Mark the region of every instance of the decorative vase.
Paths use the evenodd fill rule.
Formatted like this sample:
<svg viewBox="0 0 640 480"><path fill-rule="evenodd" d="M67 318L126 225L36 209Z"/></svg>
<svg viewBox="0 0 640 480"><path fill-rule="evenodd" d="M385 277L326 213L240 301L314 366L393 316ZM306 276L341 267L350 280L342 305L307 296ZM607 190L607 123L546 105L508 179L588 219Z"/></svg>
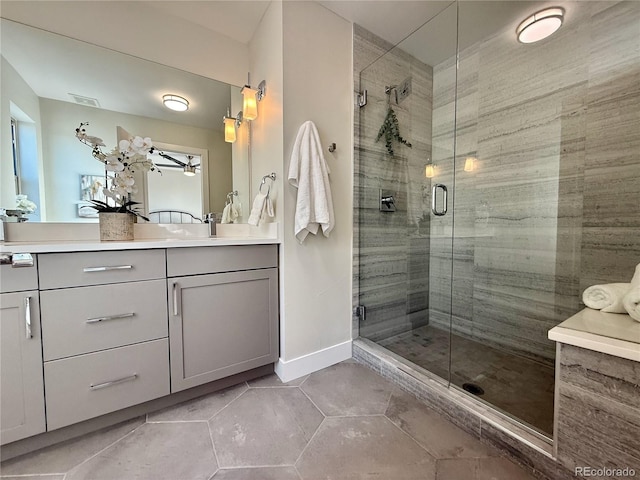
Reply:
<svg viewBox="0 0 640 480"><path fill-rule="evenodd" d="M134 222L135 216L129 213L99 212L100 240L103 241L130 241L134 239Z"/></svg>

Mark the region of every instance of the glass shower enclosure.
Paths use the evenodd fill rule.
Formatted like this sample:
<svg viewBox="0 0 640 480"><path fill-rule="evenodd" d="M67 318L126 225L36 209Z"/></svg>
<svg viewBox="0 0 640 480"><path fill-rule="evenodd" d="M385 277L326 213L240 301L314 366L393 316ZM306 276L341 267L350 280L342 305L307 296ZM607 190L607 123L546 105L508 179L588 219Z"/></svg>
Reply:
<svg viewBox="0 0 640 480"><path fill-rule="evenodd" d="M459 389L546 438L552 436L555 344L547 338L547 331L582 309L580 293L590 284L629 281L640 258L640 176L640 118L637 113L640 102L640 2L559 2L565 13L564 25L552 36L536 44L522 44L516 39L515 26L542 6L539 2L459 1L451 3L395 47L358 26L355 32L355 51L363 63L359 72L360 92L367 90L367 103L356 112L357 303L365 308L359 322L359 335L452 388Z"/></svg>

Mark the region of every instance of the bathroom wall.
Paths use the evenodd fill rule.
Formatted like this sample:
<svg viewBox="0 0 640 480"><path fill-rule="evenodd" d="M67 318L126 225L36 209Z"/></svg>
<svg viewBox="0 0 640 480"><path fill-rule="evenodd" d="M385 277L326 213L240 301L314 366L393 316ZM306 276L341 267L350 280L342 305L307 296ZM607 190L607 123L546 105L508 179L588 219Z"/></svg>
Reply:
<svg viewBox="0 0 640 480"><path fill-rule="evenodd" d="M548 330L581 309L580 296L584 288L593 283L629 281L640 258L640 240L636 234L640 225L640 119L637 114L640 97L640 2L573 2L566 5L568 22L552 38L534 45L518 44L510 27L461 51L458 75L453 292L453 328L457 332L549 363L554 357L554 343L546 339ZM434 67L434 141L453 135L446 118L435 114L442 106L440 93L451 89L453 58ZM430 289L430 320L448 329L449 293ZM434 158L435 163L442 164L444 176L454 168L450 158ZM432 260L431 285L436 275L438 252L432 241ZM478 159L473 172L463 172L466 156Z"/></svg>
<svg viewBox="0 0 640 480"><path fill-rule="evenodd" d="M368 90L368 104L355 114L355 182L354 198L356 202L354 213L359 247L354 264L354 281L359 287L359 297L353 301L366 306L366 320L359 325L360 336L376 340L428 323L429 255L429 236L430 232L429 203L430 180L425 177L425 166L431 155L431 129L432 71L430 67L359 26L354 25L354 91ZM394 156L388 155L384 139L375 140L387 112L388 99L384 86L399 85L407 78L411 79L412 90L409 96L396 102L395 91L391 91L391 105L398 118L400 135L412 144L412 148L394 143ZM394 196L397 211L392 213L379 211L380 188Z"/></svg>
<svg viewBox="0 0 640 480"><path fill-rule="evenodd" d="M320 234L310 236L300 245L294 235L294 216L297 191L283 178L282 202L279 203L283 217L283 244L281 248L281 293L282 297L281 324L281 372L312 359L310 364L316 369L351 356L350 338L351 272L353 166L352 161L352 78L351 47L352 29L350 23L315 2L301 1L282 2L283 20L283 96L284 158L279 158L284 167L284 177L287 176L292 148L300 126L307 120L312 120L318 128L324 155L330 169L330 180L335 213L335 227L328 238ZM327 147L332 142L338 144L335 153L329 153Z"/></svg>
<svg viewBox="0 0 640 480"><path fill-rule="evenodd" d="M284 90L283 67L283 15L281 2L271 2L249 44L251 77L255 87L262 80L266 80L266 95L258 105L258 118L251 122L251 146L250 150L251 162L251 177L250 181L251 197L247 206L247 219L251 208L251 203L258 190L262 177L271 173L276 173L277 179L270 192L275 209L275 217L266 221L279 222L281 230L284 219L282 186L285 182L284 176L283 115Z"/></svg>

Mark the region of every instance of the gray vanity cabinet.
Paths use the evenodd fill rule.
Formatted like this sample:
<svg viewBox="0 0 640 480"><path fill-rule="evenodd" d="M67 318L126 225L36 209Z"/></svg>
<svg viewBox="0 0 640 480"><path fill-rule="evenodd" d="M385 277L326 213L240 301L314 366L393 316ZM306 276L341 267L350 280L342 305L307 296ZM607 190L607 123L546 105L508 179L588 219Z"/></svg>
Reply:
<svg viewBox="0 0 640 480"><path fill-rule="evenodd" d="M167 320L165 250L150 250L56 253L40 255L39 275L41 293L43 342L47 419L47 431L53 430L161 397L169 394L169 356Z"/></svg>
<svg viewBox="0 0 640 480"><path fill-rule="evenodd" d="M1 270L2 279L1 291L5 292L20 288L31 288L32 290L0 294L0 424L1 428L0 441L2 445L45 431L45 416L41 338L39 324L39 297L37 289L36 267L12 269L9 265L2 265Z"/></svg>
<svg viewBox="0 0 640 480"><path fill-rule="evenodd" d="M175 249L168 252L169 333L171 356L171 392L179 391L274 362L278 357L278 289L277 246L257 246ZM177 272L185 273L190 271L196 275L171 276ZM257 268L247 269L249 265Z"/></svg>

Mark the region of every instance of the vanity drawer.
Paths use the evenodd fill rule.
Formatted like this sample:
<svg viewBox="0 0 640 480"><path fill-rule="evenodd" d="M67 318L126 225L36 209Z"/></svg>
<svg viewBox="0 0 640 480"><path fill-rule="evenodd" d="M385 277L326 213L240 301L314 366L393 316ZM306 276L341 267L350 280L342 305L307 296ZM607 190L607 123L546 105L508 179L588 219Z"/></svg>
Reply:
<svg viewBox="0 0 640 480"><path fill-rule="evenodd" d="M8 264L4 264L0 265L0 293L3 293L38 289L37 266L37 256L33 254L34 265L31 267L19 267L15 268Z"/></svg>
<svg viewBox="0 0 640 480"><path fill-rule="evenodd" d="M278 267L277 245L247 245L241 246L200 247L168 249L167 254L167 267L168 277L247 270Z"/></svg>
<svg viewBox="0 0 640 480"><path fill-rule="evenodd" d="M166 280L146 281L43 291L40 297L44 360L47 361L141 342L166 337L168 333L168 324L166 290Z"/></svg>
<svg viewBox="0 0 640 480"><path fill-rule="evenodd" d="M49 431L164 396L169 394L169 370L168 339L162 339L70 358L44 363L47 418L47 430Z"/></svg>
<svg viewBox="0 0 640 480"><path fill-rule="evenodd" d="M134 250L41 254L39 260L40 264L39 268L40 290L58 288L103 284L164 278L166 271L165 252L161 249L155 250Z"/></svg>

